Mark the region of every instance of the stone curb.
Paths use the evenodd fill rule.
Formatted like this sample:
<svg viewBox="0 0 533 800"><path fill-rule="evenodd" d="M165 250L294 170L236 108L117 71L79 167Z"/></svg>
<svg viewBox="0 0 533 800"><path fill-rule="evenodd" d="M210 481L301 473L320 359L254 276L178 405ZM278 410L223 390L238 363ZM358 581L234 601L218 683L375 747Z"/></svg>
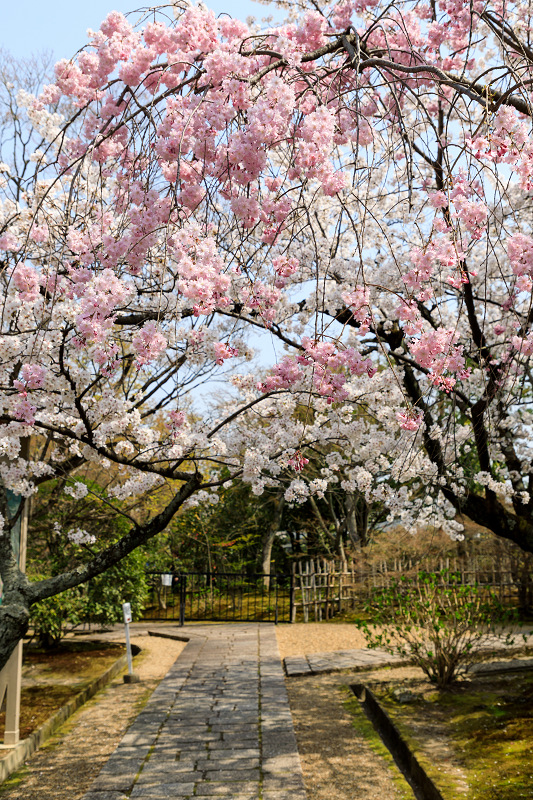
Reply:
<svg viewBox="0 0 533 800"><path fill-rule="evenodd" d="M410 660L395 656L391 656L380 652L364 649L355 649L351 651L342 651L327 653L312 654L304 656L287 656L283 661L285 675L289 678L331 673L348 671L355 672L363 672L390 666L396 667L410 665Z"/></svg>
<svg viewBox="0 0 533 800"><path fill-rule="evenodd" d="M164 638L185 642L189 642L191 640L191 636L188 636L184 634L178 634L171 631L160 631L156 630L147 630L148 635L153 637Z"/></svg>
<svg viewBox="0 0 533 800"><path fill-rule="evenodd" d="M466 674L469 675L473 674L482 676L506 672L517 672L533 670L533 659L513 659L506 661L484 662L480 662L471 666Z"/></svg>
<svg viewBox="0 0 533 800"><path fill-rule="evenodd" d="M362 707L363 711L374 727L385 746L389 751L399 769L413 790L415 797L427 800L443 800L443 796L438 788L422 766L394 723L371 690L363 684L352 684L350 688Z"/></svg>
<svg viewBox="0 0 533 800"><path fill-rule="evenodd" d="M77 710L99 691L108 684L127 667L127 657L125 653L101 675L92 681L87 687L64 704L42 725L25 739L19 742L8 755L0 760L0 784L4 781L23 764L25 760L41 747L60 726L64 722Z"/></svg>

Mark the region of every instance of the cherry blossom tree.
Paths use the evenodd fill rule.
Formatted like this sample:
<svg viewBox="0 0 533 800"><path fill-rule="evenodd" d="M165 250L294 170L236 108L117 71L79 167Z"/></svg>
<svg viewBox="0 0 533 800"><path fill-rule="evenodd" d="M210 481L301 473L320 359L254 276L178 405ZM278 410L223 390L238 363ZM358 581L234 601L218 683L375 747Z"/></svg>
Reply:
<svg viewBox="0 0 533 800"><path fill-rule="evenodd" d="M172 498L148 521L129 516L130 530L74 570L31 584L16 567L8 533L13 523L4 498L0 561L4 593L0 614L0 665L26 629L30 604L95 576L162 530L185 503L211 501L221 481L244 479L259 493L289 467L297 473L284 494L289 503L322 491L340 466L351 465L346 489L379 501L413 528L434 518L458 534L462 513L533 552L533 518L530 431L533 246L530 194L533 187L531 10L528 4L455 0L420 2L345 1L290 5L288 22L270 29L215 15L203 6L179 5L150 10L135 24L113 11L74 59L56 64L55 79L36 96L22 89L16 98L39 145L18 172L16 158L1 156L0 246L2 270L0 477L5 488L29 498L41 482L61 477L73 498L82 498L88 487L75 476L87 464L121 467L121 479L105 495L109 505L165 484ZM319 480L305 478L306 447L349 454L342 465L336 455ZM274 352L269 367L254 355L254 347ZM211 402L222 385L227 388L224 402ZM29 458L20 443L30 438Z"/></svg>

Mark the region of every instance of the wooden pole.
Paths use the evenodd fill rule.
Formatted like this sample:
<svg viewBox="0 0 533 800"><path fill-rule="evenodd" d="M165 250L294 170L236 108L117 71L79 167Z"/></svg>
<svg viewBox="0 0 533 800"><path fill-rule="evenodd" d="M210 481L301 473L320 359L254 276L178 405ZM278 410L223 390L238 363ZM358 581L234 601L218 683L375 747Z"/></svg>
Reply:
<svg viewBox="0 0 533 800"><path fill-rule="evenodd" d="M20 737L20 706L23 642L20 640L11 655L8 661L0 672L0 706L6 697L6 710L3 748L11 748L18 744ZM23 508L20 518L19 531L15 531L15 539L19 540L12 542L16 553L18 549L18 564L21 571L25 572L26 562L28 514L28 504L25 499L20 498ZM22 440L21 455L24 459L29 457L29 438Z"/></svg>

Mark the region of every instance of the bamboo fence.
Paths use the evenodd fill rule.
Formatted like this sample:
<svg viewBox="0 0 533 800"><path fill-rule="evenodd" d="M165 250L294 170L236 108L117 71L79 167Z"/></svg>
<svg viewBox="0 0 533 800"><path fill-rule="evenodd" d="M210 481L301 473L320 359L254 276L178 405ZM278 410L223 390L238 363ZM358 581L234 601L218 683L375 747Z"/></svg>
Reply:
<svg viewBox="0 0 533 800"><path fill-rule="evenodd" d="M390 586L391 582L402 577L414 577L422 570L430 572L445 570L459 574L463 584L474 584L491 590L503 604L531 611L533 607L533 557L527 554L487 554L483 553L462 557L450 557L419 559L408 557L398 557L387 560L368 559L364 556L351 560L317 558L297 561L292 564L292 584L293 588L292 623L299 617L305 622L328 620L340 613L360 608L375 592Z"/></svg>

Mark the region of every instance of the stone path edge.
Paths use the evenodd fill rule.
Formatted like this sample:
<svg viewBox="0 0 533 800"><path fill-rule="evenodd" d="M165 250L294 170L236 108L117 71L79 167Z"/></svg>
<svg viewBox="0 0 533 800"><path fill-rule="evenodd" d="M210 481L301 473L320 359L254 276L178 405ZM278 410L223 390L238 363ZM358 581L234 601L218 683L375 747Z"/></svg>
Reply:
<svg viewBox="0 0 533 800"><path fill-rule="evenodd" d="M130 764L129 768L136 775L140 772L148 753L153 749L153 745L175 701L175 692L167 692L164 686L165 679L171 672L184 684L206 641L206 637L195 632L188 636L167 632L147 629L146 634L153 636L186 642L186 646L152 693L144 707L126 731L125 737L137 726L144 716L158 716L155 726L149 726L143 746L131 761L136 761L135 765ZM81 800L128 800L131 789L125 791L121 788L105 787L105 784L111 783L114 760L119 752L120 744L111 755L97 777L83 796ZM153 712L154 703L158 708Z"/></svg>
<svg viewBox="0 0 533 800"><path fill-rule="evenodd" d="M67 719L99 691L110 683L113 679L127 668L127 655L124 654L102 674L96 678L84 689L64 704L36 730L25 739L21 741L5 756L0 756L0 784L21 767L23 763L41 747Z"/></svg>

